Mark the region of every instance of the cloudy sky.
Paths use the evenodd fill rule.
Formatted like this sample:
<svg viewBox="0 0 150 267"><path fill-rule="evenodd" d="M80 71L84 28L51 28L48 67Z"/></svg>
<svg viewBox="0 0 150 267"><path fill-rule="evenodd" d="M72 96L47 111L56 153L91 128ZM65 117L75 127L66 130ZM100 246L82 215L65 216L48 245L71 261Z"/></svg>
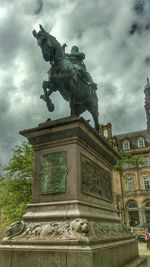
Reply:
<svg viewBox="0 0 150 267"><path fill-rule="evenodd" d="M55 105L55 110L51 115L48 111L44 103L40 98L42 91L42 81L47 79L47 71L50 65L44 61L40 49L37 45L32 33L33 28L38 31L40 23L49 32L56 37L58 41L62 44L66 42L68 46L66 50L69 54L72 45L78 45L81 51L86 54L85 64L93 79L98 85L99 109L99 121L104 124L108 122L112 122L114 134L144 129L146 128L146 120L144 108L144 95L143 90L146 83L146 79L150 74L150 0L91 0L4 0L0 0L0 164L4 164L10 159L12 148L17 144L25 139L17 133L21 130L36 127L38 123L43 122L48 118L57 119L63 117L69 116L70 112L68 103L63 100L61 96L57 92L52 95L52 99ZM87 112L82 115L93 122L90 114Z"/></svg>

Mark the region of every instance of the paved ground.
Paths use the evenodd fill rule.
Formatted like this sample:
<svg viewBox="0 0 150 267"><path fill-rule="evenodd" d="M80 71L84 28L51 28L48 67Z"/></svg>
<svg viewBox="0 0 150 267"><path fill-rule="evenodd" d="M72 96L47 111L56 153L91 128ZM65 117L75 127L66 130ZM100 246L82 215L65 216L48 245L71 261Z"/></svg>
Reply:
<svg viewBox="0 0 150 267"><path fill-rule="evenodd" d="M139 248L139 252L140 256L147 256L148 258L148 267L150 267L150 250L147 250L147 244L143 242L141 242L138 244Z"/></svg>

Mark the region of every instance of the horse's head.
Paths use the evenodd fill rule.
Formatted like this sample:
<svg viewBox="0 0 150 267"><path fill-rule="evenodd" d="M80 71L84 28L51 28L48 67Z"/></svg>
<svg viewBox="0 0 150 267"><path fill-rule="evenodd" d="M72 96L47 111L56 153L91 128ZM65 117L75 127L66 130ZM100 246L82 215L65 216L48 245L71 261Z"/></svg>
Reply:
<svg viewBox="0 0 150 267"><path fill-rule="evenodd" d="M33 32L32 31L33 35L37 40L37 43L40 47L42 51L43 57L45 61L50 61L51 63L54 59L54 48L52 42L50 42L50 37L51 37L49 33L48 34L40 24L40 31L38 32L37 33L34 29Z"/></svg>
<svg viewBox="0 0 150 267"><path fill-rule="evenodd" d="M46 61L50 61L51 65L53 62L54 64L56 60L60 59L63 55L63 51L60 44L59 43L54 36L50 35L49 33L45 31L43 27L40 24L40 31L38 32L37 33L34 29L33 32L32 31L33 35L37 40L37 43L41 48L44 60Z"/></svg>

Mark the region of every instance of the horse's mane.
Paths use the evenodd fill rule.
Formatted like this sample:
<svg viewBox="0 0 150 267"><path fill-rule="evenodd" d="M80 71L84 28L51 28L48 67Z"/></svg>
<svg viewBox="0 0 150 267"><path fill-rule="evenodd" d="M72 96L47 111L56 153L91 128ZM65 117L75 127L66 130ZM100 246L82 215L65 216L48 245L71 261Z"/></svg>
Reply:
<svg viewBox="0 0 150 267"><path fill-rule="evenodd" d="M47 32L48 43L49 47L53 47L55 50L55 55L56 59L59 59L64 57L64 50L63 50L61 45L54 36L48 33Z"/></svg>

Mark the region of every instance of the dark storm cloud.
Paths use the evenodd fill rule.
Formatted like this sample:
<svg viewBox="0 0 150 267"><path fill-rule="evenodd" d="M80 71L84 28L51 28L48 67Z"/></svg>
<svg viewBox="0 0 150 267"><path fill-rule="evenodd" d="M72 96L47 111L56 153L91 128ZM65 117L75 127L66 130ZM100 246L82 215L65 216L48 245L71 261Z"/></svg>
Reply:
<svg viewBox="0 0 150 267"><path fill-rule="evenodd" d="M145 58L144 62L146 65L150 65L150 56L149 56Z"/></svg>
<svg viewBox="0 0 150 267"><path fill-rule="evenodd" d="M135 20L131 26L129 32L131 35L134 34L143 34L141 33L146 32L150 31L150 19L149 15L150 11L150 1L148 0L136 0L133 9L136 15Z"/></svg>
<svg viewBox="0 0 150 267"><path fill-rule="evenodd" d="M64 101L59 93L53 93L52 100L55 105L55 110L51 115L47 110L45 103L40 100L40 96L42 93L42 81L47 79L47 72L50 65L43 60L41 52L32 33L33 29L39 30L39 24L43 25L45 29L55 36L61 44L66 42L68 46L65 50L69 53L72 45L78 45L81 51L86 55L85 62L87 69L92 76L94 81L98 84L100 123L112 122L114 134L137 130L145 128L144 95L143 91L149 71L149 61L150 56L149 45L150 41L149 30L149 1L113 0L90 0L84 1L78 0L74 1L68 0L34 0L36 1L28 0L7 0L0 3L0 19L1 17L0 32L1 37L0 44L0 73L1 77L0 82L0 122L3 126L0 132L0 147L1 155L0 162L6 162L9 158L11 149L18 140L24 140L18 135L18 131L36 126L41 122L45 121L49 117L53 119L70 115L69 104ZM92 125L93 123L90 115L87 111L84 115L86 119L90 119ZM132 29L133 33L129 34Z"/></svg>
<svg viewBox="0 0 150 267"><path fill-rule="evenodd" d="M37 5L34 12L35 15L39 15L42 10L43 6L43 1L42 0L38 0L37 3Z"/></svg>
<svg viewBox="0 0 150 267"><path fill-rule="evenodd" d="M135 2L134 9L137 14L143 14L144 12L145 0L138 0Z"/></svg>
<svg viewBox="0 0 150 267"><path fill-rule="evenodd" d="M135 11L137 15L142 16L140 15L145 16L143 15L148 14L150 8L150 4L149 0L135 0L134 8L134 12Z"/></svg>

